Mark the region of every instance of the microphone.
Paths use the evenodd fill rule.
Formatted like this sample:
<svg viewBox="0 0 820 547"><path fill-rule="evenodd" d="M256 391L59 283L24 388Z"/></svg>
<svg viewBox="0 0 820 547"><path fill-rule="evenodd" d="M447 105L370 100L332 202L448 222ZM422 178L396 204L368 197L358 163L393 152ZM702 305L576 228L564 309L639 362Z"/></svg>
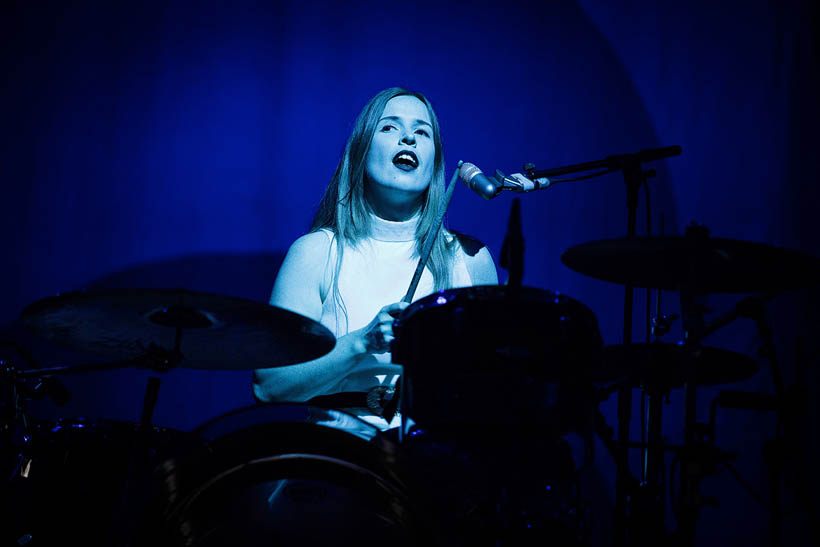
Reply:
<svg viewBox="0 0 820 547"><path fill-rule="evenodd" d="M467 186L487 201L497 196L501 191L501 185L496 182L488 179L478 167L471 163L463 163L459 168L458 175Z"/></svg>
<svg viewBox="0 0 820 547"><path fill-rule="evenodd" d="M544 176L533 180L522 174L518 173L506 175L497 170L494 178L488 178L476 165L469 163L463 163L459 169L458 174L467 186L486 200L494 198L504 189L519 193L523 193L548 188L552 182Z"/></svg>

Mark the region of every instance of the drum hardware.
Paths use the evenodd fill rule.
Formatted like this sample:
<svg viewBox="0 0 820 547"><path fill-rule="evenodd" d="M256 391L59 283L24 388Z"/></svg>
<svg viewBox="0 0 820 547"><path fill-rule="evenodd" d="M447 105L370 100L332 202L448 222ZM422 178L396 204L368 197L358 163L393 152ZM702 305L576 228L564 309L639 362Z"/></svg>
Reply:
<svg viewBox="0 0 820 547"><path fill-rule="evenodd" d="M7 480L9 503L15 502L34 511L35 506L29 506L28 498L35 493L45 496L48 488L58 488L63 479L58 469L61 464L51 458L60 454L49 454L50 450L59 450L60 446L53 440L46 449L41 442L63 427L60 423L44 431L39 424L32 421L26 410L26 402L48 397L58 406L64 406L72 395L57 377L49 375L58 372L78 372L71 367L41 368L37 360L23 347L13 342L9 342L25 360L29 368L22 370L9 366L2 368L2 379L14 390L11 398L15 415L7 419L3 429L12 431L8 445L16 455L12 471ZM106 509L112 522L101 523L93 531L76 529L90 545L105 541L127 541L132 530L130 512L133 508L137 484L149 461L151 450L157 448L152 441L151 419L159 388L159 378L150 378L148 384L140 425L133 433L126 465L118 470L123 473L98 479L96 469L86 479L85 488L96 488L92 484L99 484L100 489L112 494ZM14 532L25 532L16 539L19 543L33 540L47 541L50 533L43 524L35 522L27 515L17 515L21 517ZM48 511L63 511L54 507L41 513L43 520L54 519L55 523L62 523L74 509L65 511L65 515L52 514ZM102 487L102 480L123 481L116 490L110 485ZM93 428L97 425L78 422L67 427ZM110 455L102 451L88 454L91 458L106 458ZM107 445L109 433L101 432ZM103 463L99 467L109 470L109 464ZM65 450L82 450L79 445ZM35 384L32 388L28 380L34 380ZM66 467L65 473L76 471Z"/></svg>
<svg viewBox="0 0 820 547"><path fill-rule="evenodd" d="M695 394L699 385L717 385L743 379L757 372L758 363L744 356L700 345L705 338L738 318L746 317L755 320L761 344L759 355L767 360L775 388L775 395L724 393L723 400L735 404L758 404L778 411L781 432L794 426L783 425L782 408L784 389L772 341L771 329L765 321L765 303L786 290L802 288L817 284L820 259L798 252L755 243L713 238L704 226L690 225L685 236L605 240L574 246L562 254L562 261L576 271L602 280L651 288L679 290L685 341L680 345L653 343L606 347L603 356L632 371L633 385L650 386L650 411L645 426L649 434L646 443L641 443L644 454L644 482L651 486L662 485L656 470L663 469L663 460L658 454L665 450L659 440L660 414L652 414L652 408L659 409L664 390L684 388L684 449L675 458L681 465L679 495L674 506L678 527L672 536L680 545L693 545L695 524L704 505L698 492L704 469L714 470L704 463L710 452L694 450L711 429L714 443L714 417L706 426L695 421ZM760 293L742 299L730 311L707 323L703 320L705 297L710 292L755 292ZM662 517L650 502L645 513L637 503L634 508L639 520L625 525L634 530L650 530L649 536L639 535L632 538L639 544L656 542L665 531L657 524ZM766 458L775 481L778 475L780 450L768 449ZM777 545L780 522L773 515L771 523L773 544ZM656 318L653 335L668 333L668 324L659 324ZM741 482L728 460L718 458ZM653 361L664 368L640 365ZM802 498L811 506L811 498L803 493ZM634 484L630 500L642 499L634 497Z"/></svg>
<svg viewBox="0 0 820 547"><path fill-rule="evenodd" d="M367 408L375 415L383 418L390 424L398 409L398 396L400 392L400 385L391 386L379 385L370 389L366 396ZM399 377L396 384L401 381Z"/></svg>
<svg viewBox="0 0 820 547"><path fill-rule="evenodd" d="M627 240L636 238L638 198L642 185L646 193L647 213L649 213L649 192L648 179L655 176L655 172L643 170L642 163L681 154L681 147L667 147L669 148L642 152L632 155L625 155L610 163L620 168L626 185L627 197ZM628 468L622 465L617 468L616 484L615 533L615 546L624 545L626 541L626 523L628 476ZM628 439L631 415L632 391L628 388L622 388L618 393L617 411L618 415L618 439ZM624 300L623 345L629 345L632 341L632 325L634 300L633 281L629 280L625 283ZM619 460L622 464L626 462L626 447L622 447L623 455ZM647 231L651 230L649 223L650 218L647 214Z"/></svg>
<svg viewBox="0 0 820 547"><path fill-rule="evenodd" d="M729 312L722 317L720 321L729 321L735 318L748 318L754 320L758 336L762 342L758 352L759 356L767 361L775 392L774 394L721 390L710 406L710 425L713 436L716 425L716 412L718 407L744 409L775 412L777 419L775 434L763 443L762 451L769 478L769 502L761 504L768 509L770 524L770 543L774 546L780 545L782 540L781 533L781 480L786 460L792 460L795 496L810 515L817 514L817 505L804 479L806 471L804 459L799 456L798 435L806 430L805 417L807 405L807 393L805 385L805 364L802 359L800 340L796 348L796 368L795 381L789 389L785 388L773 339L773 331L766 317L765 301L772 297L758 298L750 297L741 301ZM761 500L735 469L726 465L731 473L753 498ZM814 527L814 540L820 539L820 532Z"/></svg>
<svg viewBox="0 0 820 547"><path fill-rule="evenodd" d="M659 312L651 318L651 325L650 336L656 340L658 340L670 332L672 326L676 320L680 318L680 314L660 314ZM658 290L658 294L655 299L658 303L658 308L660 308L660 290Z"/></svg>
<svg viewBox="0 0 820 547"><path fill-rule="evenodd" d="M3 463L3 472L7 473L6 463L11 467L11 473L7 474L6 484L9 485L18 478L27 479L30 473L32 461L29 449L32 438L32 421L26 409L26 402L32 400L41 400L49 397L56 406L64 406L71 398L71 394L59 379L49 376L35 378L36 382L33 386L26 382L27 378L20 375L18 369L4 360L0 360L0 382L11 404L3 403L3 414L1 418L3 453L11 458ZM39 367L39 362L25 347L11 340L0 340L0 345L13 348L16 352L29 367Z"/></svg>

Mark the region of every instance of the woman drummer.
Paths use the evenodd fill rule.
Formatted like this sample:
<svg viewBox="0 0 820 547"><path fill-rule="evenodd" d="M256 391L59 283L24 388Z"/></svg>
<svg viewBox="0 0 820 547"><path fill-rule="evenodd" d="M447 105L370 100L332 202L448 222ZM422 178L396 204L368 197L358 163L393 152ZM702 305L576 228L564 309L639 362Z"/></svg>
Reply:
<svg viewBox="0 0 820 547"><path fill-rule="evenodd" d="M333 350L319 359L294 365L255 370L253 377L254 397L261 402L338 401L330 406L343 407L381 428L396 426L367 408L367 393L395 385L402 367L391 364L390 346L393 320L408 304L400 302L410 285L424 238L433 227L445 190L444 160L438 122L431 105L422 94L394 87L380 92L367 103L359 115L336 170L325 191L310 232L297 239L289 249L274 284L269 304L302 314L327 326L338 338ZM442 229L439 233L415 294L419 298L441 289L498 283L496 270L487 248L470 238Z"/></svg>

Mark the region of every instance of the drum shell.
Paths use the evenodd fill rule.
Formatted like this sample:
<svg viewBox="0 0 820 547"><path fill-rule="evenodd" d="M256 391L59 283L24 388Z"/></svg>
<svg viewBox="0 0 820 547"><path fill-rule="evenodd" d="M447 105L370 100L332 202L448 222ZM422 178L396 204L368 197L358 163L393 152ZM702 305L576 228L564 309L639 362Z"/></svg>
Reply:
<svg viewBox="0 0 820 547"><path fill-rule="evenodd" d="M145 427L133 422L76 417L35 423L29 433L29 442L22 450L22 466L10 482L5 494L7 523L4 527L3 538L15 541L30 534L32 541L39 545L78 543L89 546L118 544L125 541L134 522L133 515L141 511L145 493L143 488L151 474L152 462L160 460L173 451L185 434L177 430L160 427Z"/></svg>
<svg viewBox="0 0 820 547"><path fill-rule="evenodd" d="M410 470L397 444L381 434L377 428L341 411L301 405L265 405L241 409L216 418L194 431L199 440L155 467L154 492L149 510L143 517L136 545L293 545L349 542L362 545L391 543L395 545L440 545L434 517L425 510Z"/></svg>
<svg viewBox="0 0 820 547"><path fill-rule="evenodd" d="M576 399L584 399L575 392L587 385L587 371L595 369L600 360L603 344L596 318L592 311L578 301L558 293L526 287L515 289L502 286L480 286L436 292L414 303L405 310L394 325L393 361L404 366L402 401L403 413L425 426L454 427L494 424L546 425L559 430L565 428L564 418L554 410L564 402L573 404Z"/></svg>

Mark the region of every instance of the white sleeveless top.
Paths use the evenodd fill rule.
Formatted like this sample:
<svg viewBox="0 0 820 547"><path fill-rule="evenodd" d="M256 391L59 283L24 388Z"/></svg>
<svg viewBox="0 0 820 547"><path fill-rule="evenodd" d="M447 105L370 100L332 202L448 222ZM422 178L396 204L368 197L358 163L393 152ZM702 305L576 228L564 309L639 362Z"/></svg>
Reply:
<svg viewBox="0 0 820 547"><path fill-rule="evenodd" d="M344 310L331 292L337 254L335 237L330 230L321 230L331 241L327 270L330 281L328 293L324 299L320 322L338 337L366 326L384 306L402 300L410 284L419 259L415 252L415 234L418 217L402 222L388 221L371 214L371 236L361 241L354 247L345 246L338 281L338 286ZM401 366L391 364L391 354L387 352L379 354L365 354L356 357L355 371L341 380L337 391L365 392L378 385L394 385L401 374ZM452 273L452 288L472 286L472 282L466 264L462 247L457 242ZM425 268L412 300L416 300L434 292L434 280L429 268ZM383 428L389 425L380 417L362 413L360 417Z"/></svg>

